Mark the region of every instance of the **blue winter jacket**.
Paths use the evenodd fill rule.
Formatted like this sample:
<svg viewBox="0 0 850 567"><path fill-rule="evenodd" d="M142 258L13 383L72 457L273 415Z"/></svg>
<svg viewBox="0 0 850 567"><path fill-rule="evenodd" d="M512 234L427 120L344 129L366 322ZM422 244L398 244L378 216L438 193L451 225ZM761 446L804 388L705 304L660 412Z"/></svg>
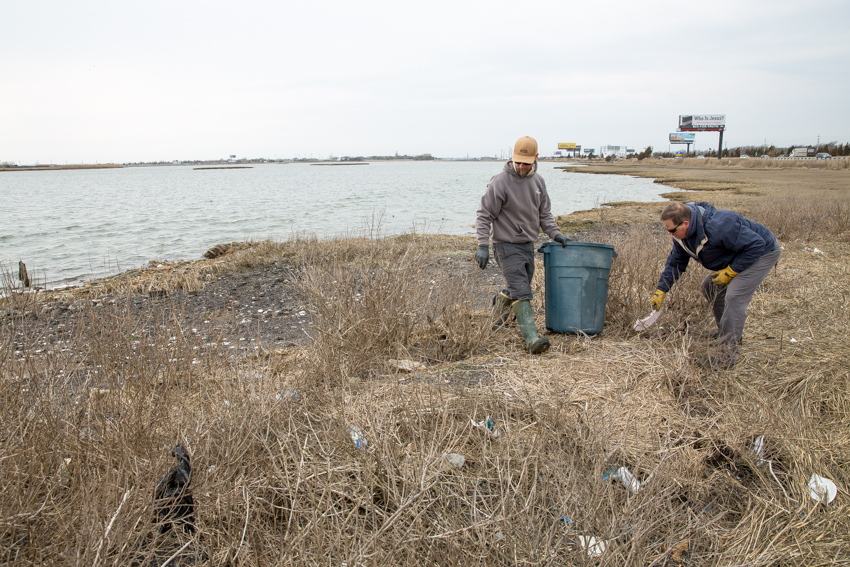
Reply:
<svg viewBox="0 0 850 567"><path fill-rule="evenodd" d="M694 203L690 202L686 204L691 211L690 225L684 239L675 239L658 284L658 289L667 292L686 269L691 257L706 268L713 271L720 270L729 266L737 273L741 273L752 265L764 254L774 249L776 245L775 236L765 227L749 220L734 212L726 210L718 210L707 202Z"/></svg>

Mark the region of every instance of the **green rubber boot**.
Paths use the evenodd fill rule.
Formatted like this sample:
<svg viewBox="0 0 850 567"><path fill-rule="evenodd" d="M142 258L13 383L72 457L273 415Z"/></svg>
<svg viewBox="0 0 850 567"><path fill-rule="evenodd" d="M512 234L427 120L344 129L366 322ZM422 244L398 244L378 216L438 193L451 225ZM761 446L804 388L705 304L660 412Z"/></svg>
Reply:
<svg viewBox="0 0 850 567"><path fill-rule="evenodd" d="M550 343L547 338L538 336L533 313L529 300L518 300L513 303L511 309L515 315L527 347L530 354L539 354L543 353L549 349Z"/></svg>
<svg viewBox="0 0 850 567"><path fill-rule="evenodd" d="M511 309L512 300L503 292L501 292L493 297L491 313L490 315L492 326L492 330L498 330L506 324L512 312Z"/></svg>

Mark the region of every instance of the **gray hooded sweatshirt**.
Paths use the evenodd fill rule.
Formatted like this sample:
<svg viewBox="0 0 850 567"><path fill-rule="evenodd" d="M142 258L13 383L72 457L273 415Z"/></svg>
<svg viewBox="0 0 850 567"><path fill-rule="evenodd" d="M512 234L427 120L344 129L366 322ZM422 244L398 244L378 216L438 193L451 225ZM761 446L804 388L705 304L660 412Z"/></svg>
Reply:
<svg viewBox="0 0 850 567"><path fill-rule="evenodd" d="M561 232L554 220L550 210L551 206L544 179L537 173L537 162L533 163L534 173L528 177L520 177L516 171L512 161L508 161L501 172L491 179L481 200L481 205L477 212L476 233L479 245L488 245L491 237L493 242L525 243L535 241L539 234L540 227L552 239Z"/></svg>

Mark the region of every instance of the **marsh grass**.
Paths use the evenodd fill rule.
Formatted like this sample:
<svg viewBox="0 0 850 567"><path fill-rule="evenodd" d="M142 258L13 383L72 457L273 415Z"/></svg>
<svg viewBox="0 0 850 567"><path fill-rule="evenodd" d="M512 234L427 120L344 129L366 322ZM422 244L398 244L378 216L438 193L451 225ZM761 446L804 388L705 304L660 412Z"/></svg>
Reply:
<svg viewBox="0 0 850 567"><path fill-rule="evenodd" d="M138 283L113 288L119 300L95 307L96 290L81 293L79 322L62 343L46 341L58 329L36 325L44 298L13 293L8 276L0 312L0 562L12 565L199 565L674 565L674 550L685 542L694 565L824 565L850 562L850 469L848 345L846 245L834 240L829 219L804 233L828 252L814 257L802 244L788 243L779 272L766 281L752 303L744 354L734 373L697 373L690 360L704 346L692 331L704 324L706 314L698 288L704 271L692 266L665 301L668 311L650 331L637 336L630 326L645 313L671 242L657 227L598 228L580 238L613 244L618 254L611 271L605 332L600 337L550 335L552 350L542 358L525 355L515 329L490 333L487 322L488 287L471 261L476 244L462 238L416 235L259 243L217 259L186 266L181 277L165 278L169 267L131 275ZM196 335L175 315L180 306L166 301L142 314L130 308L133 290L162 288L274 263L283 257L298 270L294 284L309 310L314 335L310 346L232 358L217 337ZM192 455L195 531L157 522L152 497L158 479L175 463L169 452L179 442ZM795 235L810 218L793 214L800 204L789 200L775 217L759 217L773 229ZM836 481L840 495L829 505L814 503L805 488L813 471ZM612 466L628 466L643 485L636 494L600 479ZM590 557L579 535L605 539L608 549L599 557ZM501 436L491 441L469 421L494 420ZM542 328L542 269L539 265L534 283L539 324ZM352 442L350 427L361 429L368 443L361 451ZM454 469L443 455L464 454L465 465ZM766 435L763 455L754 454L754 438ZM406 372L399 360L419 363Z"/></svg>
<svg viewBox="0 0 850 567"><path fill-rule="evenodd" d="M844 158L835 158L827 160L764 159L758 158L743 159L735 157L725 157L720 159L714 158L699 159L695 158L685 158L669 159L649 158L641 162L645 164L670 164L671 162L689 167L721 168L726 167L738 167L752 169L817 169L842 170L850 168L850 159Z"/></svg>

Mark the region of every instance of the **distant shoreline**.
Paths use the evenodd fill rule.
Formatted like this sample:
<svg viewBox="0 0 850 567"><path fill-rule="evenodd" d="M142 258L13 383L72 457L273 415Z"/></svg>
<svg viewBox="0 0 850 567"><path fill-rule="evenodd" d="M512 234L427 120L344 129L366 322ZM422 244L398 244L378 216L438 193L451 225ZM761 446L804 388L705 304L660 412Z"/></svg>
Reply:
<svg viewBox="0 0 850 567"><path fill-rule="evenodd" d="M32 166L8 167L0 168L0 171L12 172L13 171L44 171L67 170L99 169L123 168L126 166L115 164L80 164L78 165L61 165L39 166Z"/></svg>
<svg viewBox="0 0 850 567"><path fill-rule="evenodd" d="M218 170L229 169L248 169L254 166L210 166L208 167L196 167L192 170L213 170L220 169Z"/></svg>

